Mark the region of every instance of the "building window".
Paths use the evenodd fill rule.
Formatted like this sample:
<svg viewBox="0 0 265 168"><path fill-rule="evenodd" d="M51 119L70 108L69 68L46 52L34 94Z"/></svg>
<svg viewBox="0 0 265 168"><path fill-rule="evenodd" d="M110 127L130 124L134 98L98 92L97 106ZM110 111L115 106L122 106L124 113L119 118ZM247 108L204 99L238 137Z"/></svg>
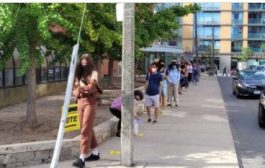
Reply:
<svg viewBox="0 0 265 168"><path fill-rule="evenodd" d="M220 13L206 12L202 12L204 13L198 13L197 17L198 19L198 23L201 24L220 24Z"/></svg>
<svg viewBox="0 0 265 168"><path fill-rule="evenodd" d="M232 3L232 10L242 10L243 8L243 4L241 3Z"/></svg>
<svg viewBox="0 0 265 168"><path fill-rule="evenodd" d="M232 24L243 24L243 12L233 12L232 15Z"/></svg>
<svg viewBox="0 0 265 168"><path fill-rule="evenodd" d="M202 3L201 5L203 10L219 10L220 8L220 3Z"/></svg>
<svg viewBox="0 0 265 168"><path fill-rule="evenodd" d="M249 3L249 9L253 9L254 10L263 8L262 7L262 3Z"/></svg>
<svg viewBox="0 0 265 168"><path fill-rule="evenodd" d="M199 44L199 48L198 46L199 51L204 52L211 52L212 46L212 41L200 41ZM215 52L219 52L220 48L220 41L216 41L215 40L214 45Z"/></svg>
<svg viewBox="0 0 265 168"><path fill-rule="evenodd" d="M216 39L220 39L220 27L199 27L198 30L198 38L205 39L212 39L212 38ZM214 38L213 36L214 34Z"/></svg>
<svg viewBox="0 0 265 168"><path fill-rule="evenodd" d="M232 50L231 48L232 52L240 52L242 47L242 43L243 45L242 41L233 41L231 44Z"/></svg>
<svg viewBox="0 0 265 168"><path fill-rule="evenodd" d="M249 40L248 45L252 50L254 52L262 52L261 45L261 41L250 41Z"/></svg>
<svg viewBox="0 0 265 168"><path fill-rule="evenodd" d="M243 27L241 26L232 26L232 35L231 33L232 39L236 40L234 39L242 39Z"/></svg>

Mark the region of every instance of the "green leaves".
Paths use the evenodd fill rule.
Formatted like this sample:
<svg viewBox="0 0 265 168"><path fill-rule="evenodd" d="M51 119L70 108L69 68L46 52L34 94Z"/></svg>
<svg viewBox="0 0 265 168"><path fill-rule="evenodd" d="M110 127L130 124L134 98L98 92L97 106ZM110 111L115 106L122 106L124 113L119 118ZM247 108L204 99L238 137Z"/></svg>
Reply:
<svg viewBox="0 0 265 168"><path fill-rule="evenodd" d="M243 49L242 47L241 54L238 58L239 61L247 61L249 59L253 52L252 52L251 48L247 47L244 47Z"/></svg>

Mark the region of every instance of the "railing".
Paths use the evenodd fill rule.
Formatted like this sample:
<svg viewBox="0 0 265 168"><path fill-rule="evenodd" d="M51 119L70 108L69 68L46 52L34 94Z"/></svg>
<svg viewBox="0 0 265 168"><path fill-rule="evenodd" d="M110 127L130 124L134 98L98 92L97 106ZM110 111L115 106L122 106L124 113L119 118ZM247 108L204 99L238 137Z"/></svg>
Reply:
<svg viewBox="0 0 265 168"><path fill-rule="evenodd" d="M36 71L36 80L37 84L55 82L65 81L67 80L69 68L64 66L52 66L54 67L44 68L37 68ZM27 84L27 79L25 75L21 76L18 75L19 68L6 68L1 71L0 72L0 89L4 88L13 87L23 86Z"/></svg>

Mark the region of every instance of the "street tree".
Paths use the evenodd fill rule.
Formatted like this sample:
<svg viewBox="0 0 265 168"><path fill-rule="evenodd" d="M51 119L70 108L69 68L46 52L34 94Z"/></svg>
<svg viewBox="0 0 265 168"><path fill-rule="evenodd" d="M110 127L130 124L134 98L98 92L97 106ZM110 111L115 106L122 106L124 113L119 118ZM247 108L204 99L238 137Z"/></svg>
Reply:
<svg viewBox="0 0 265 168"><path fill-rule="evenodd" d="M17 48L21 62L21 66L19 72L20 76L26 73L27 81L27 99L26 122L30 128L35 128L37 124L36 103L36 69L37 65L42 63L43 58L41 50L42 46L51 46L52 43L58 43L57 39L52 36L60 34L72 39L76 39L77 31L71 22L70 22L61 15L58 14L54 9L52 4L29 3L25 4L20 4L0 4L0 30L1 32L0 37L1 49L3 52L1 59L1 68L3 68L5 64L9 59L12 55L15 48ZM55 49L61 48L59 46Z"/></svg>
<svg viewBox="0 0 265 168"><path fill-rule="evenodd" d="M241 53L238 58L238 61L243 61L244 62L248 60L252 54L253 53L251 49L252 48L246 47L245 47L241 49Z"/></svg>

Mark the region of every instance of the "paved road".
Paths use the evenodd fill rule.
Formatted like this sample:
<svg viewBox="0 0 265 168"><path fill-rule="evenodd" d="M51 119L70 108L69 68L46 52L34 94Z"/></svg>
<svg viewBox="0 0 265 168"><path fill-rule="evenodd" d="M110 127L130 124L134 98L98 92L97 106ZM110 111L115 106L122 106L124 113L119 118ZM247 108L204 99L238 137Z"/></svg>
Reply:
<svg viewBox="0 0 265 168"><path fill-rule="evenodd" d="M225 77L219 77L218 79L220 84L227 111L233 136L237 151L240 163L242 168L265 168L265 130L260 129L257 123L258 99L252 98L237 99L232 93L232 79Z"/></svg>

